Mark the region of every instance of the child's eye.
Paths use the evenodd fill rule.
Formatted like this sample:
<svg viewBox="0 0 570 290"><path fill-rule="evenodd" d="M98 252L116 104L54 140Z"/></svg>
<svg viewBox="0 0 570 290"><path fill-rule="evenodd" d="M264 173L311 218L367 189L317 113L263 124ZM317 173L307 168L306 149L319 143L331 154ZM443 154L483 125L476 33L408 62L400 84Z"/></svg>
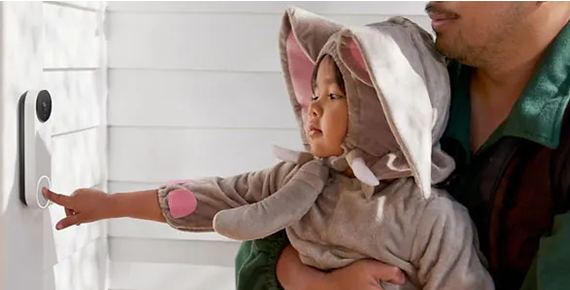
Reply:
<svg viewBox="0 0 570 290"><path fill-rule="evenodd" d="M311 101L316 101L318 98L318 96L314 96L314 94L311 98Z"/></svg>
<svg viewBox="0 0 570 290"><path fill-rule="evenodd" d="M333 93L329 94L330 99L333 100L341 98L342 97L336 94L331 94Z"/></svg>

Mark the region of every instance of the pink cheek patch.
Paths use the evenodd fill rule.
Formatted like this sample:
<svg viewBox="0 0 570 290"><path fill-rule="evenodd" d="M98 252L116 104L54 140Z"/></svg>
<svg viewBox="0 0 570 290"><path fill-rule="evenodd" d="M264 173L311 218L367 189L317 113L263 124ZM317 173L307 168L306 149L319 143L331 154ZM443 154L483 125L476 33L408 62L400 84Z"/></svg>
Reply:
<svg viewBox="0 0 570 290"><path fill-rule="evenodd" d="M164 186L179 185L183 185L187 183L191 182L191 180L173 180L169 181L165 183L164 182Z"/></svg>
<svg viewBox="0 0 570 290"><path fill-rule="evenodd" d="M178 189L169 193L168 198L168 203L170 211L172 217L178 219L187 216L191 214L196 210L197 206L197 200L193 192L185 189Z"/></svg>

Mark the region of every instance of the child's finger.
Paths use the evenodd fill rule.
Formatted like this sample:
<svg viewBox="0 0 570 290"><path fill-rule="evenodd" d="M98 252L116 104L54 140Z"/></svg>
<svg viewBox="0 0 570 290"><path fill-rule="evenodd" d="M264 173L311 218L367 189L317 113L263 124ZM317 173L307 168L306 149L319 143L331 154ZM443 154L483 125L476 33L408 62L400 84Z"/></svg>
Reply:
<svg viewBox="0 0 570 290"><path fill-rule="evenodd" d="M45 198L61 206L63 206L67 208L72 208L71 203L72 205L71 197L53 192L46 188L42 188L42 192Z"/></svg>
<svg viewBox="0 0 570 290"><path fill-rule="evenodd" d="M81 221L81 216L80 214L76 214L76 215L67 216L67 217L61 220L56 224L56 228L57 230L61 230L73 225L79 224Z"/></svg>

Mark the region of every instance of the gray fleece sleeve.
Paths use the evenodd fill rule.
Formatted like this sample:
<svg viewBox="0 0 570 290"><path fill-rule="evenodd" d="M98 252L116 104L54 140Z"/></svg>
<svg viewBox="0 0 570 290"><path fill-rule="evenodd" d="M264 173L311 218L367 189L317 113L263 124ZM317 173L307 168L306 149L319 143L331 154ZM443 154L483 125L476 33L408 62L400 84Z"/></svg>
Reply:
<svg viewBox="0 0 570 290"><path fill-rule="evenodd" d="M435 197L426 207L418 226L413 243L411 260L418 270L418 276L423 290L490 290L494 289L494 282L482 262L483 258L479 251L476 231L466 208L446 197Z"/></svg>
<svg viewBox="0 0 570 290"><path fill-rule="evenodd" d="M241 174L225 178L217 177L204 178L179 184L166 185L159 188L158 193L158 199L163 214L170 226L179 230L199 232L208 231L213 231L213 217L222 210L234 208L257 202L266 198L277 190L294 175L298 168L296 164L288 162L280 162L274 167L259 171ZM181 190L194 196L197 202L195 210L189 215L174 217L171 208L173 202L189 202L179 198L175 201L170 195L175 192L179 194Z"/></svg>

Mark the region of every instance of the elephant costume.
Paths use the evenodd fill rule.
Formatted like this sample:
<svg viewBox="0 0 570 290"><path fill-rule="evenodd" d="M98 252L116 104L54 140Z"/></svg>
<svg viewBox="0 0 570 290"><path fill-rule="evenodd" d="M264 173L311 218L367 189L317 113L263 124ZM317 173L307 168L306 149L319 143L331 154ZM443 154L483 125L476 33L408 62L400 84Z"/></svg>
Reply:
<svg viewBox="0 0 570 290"><path fill-rule="evenodd" d="M282 66L291 101L306 149L308 145L304 131L304 120L312 95L311 84L315 64L327 54L332 57L343 75L348 105L348 132L342 146L344 153L337 157L315 158L309 153L277 148L276 153L283 161L271 168L225 178L215 177L185 182L168 183L159 189L159 200L164 216L173 228L188 231L215 231L229 238L241 240L259 239L285 229L293 247L299 252L303 263L326 271L346 266L359 259L373 258L398 267L407 274L406 285L382 284L385 289L486 290L494 287L479 250L476 232L466 209L434 185L446 179L454 169L454 160L441 150L438 142L446 127L450 98L449 80L443 58L436 52L431 35L407 19L396 16L387 21L361 26L348 27L301 9L288 8L283 18L279 44ZM349 166L356 178L342 174Z"/></svg>

